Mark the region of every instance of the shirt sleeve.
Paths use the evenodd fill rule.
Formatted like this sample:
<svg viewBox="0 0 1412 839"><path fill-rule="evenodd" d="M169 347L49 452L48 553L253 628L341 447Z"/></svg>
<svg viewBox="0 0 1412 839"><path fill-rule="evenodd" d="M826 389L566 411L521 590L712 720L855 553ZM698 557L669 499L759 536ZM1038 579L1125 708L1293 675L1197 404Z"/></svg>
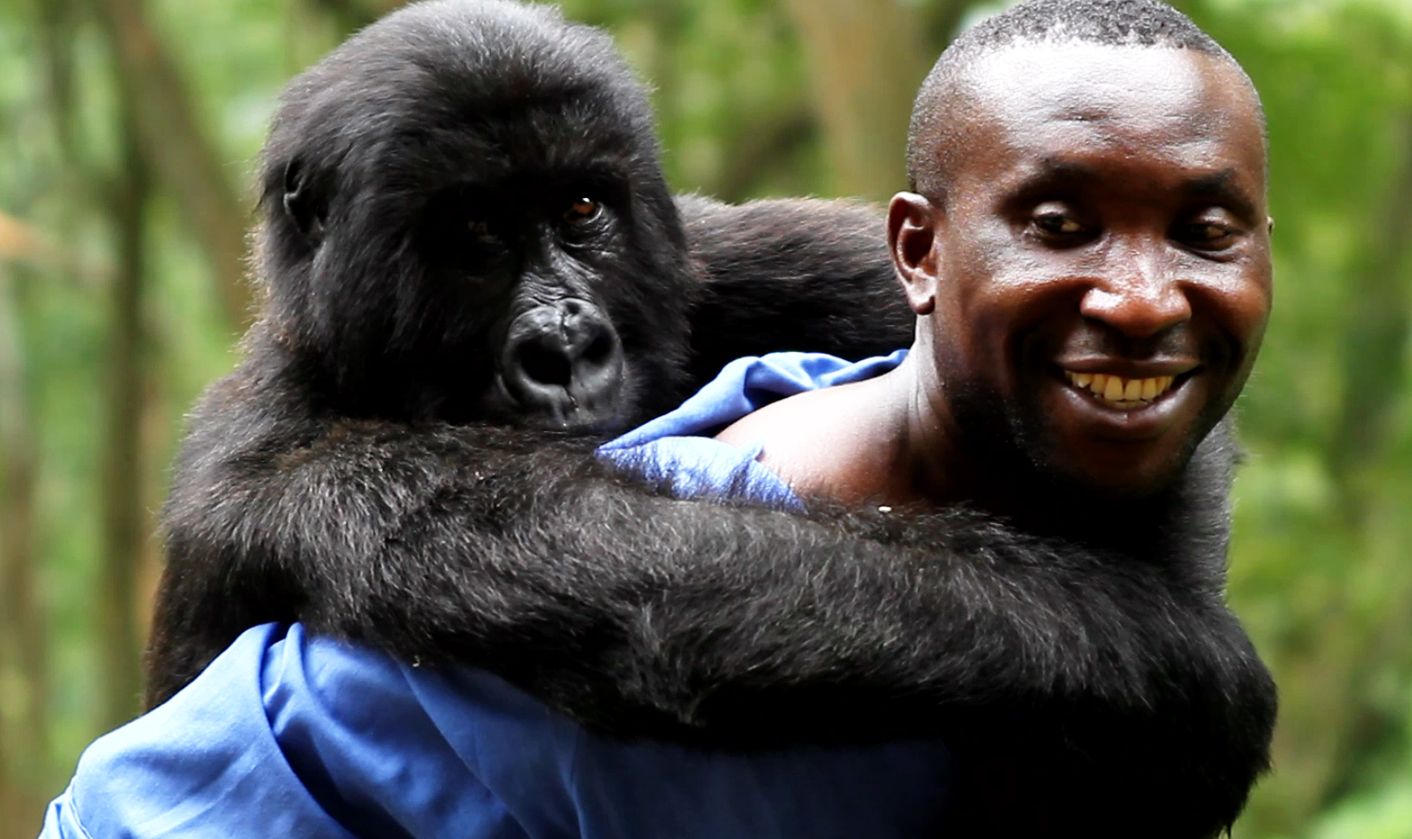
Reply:
<svg viewBox="0 0 1412 839"><path fill-rule="evenodd" d="M114 839L193 836L232 839L274 836L338 839L351 836L404 837L458 836L467 839L524 839L529 836L572 836L578 833L567 785L578 729L569 721L491 675L475 670L417 668L378 651L329 638L308 636L301 625L268 624L246 631L192 683L157 709L94 742L81 757L71 784L48 808L42 836Z"/></svg>
<svg viewBox="0 0 1412 839"><path fill-rule="evenodd" d="M327 815L291 770L265 718L260 682L264 658L284 630L275 624L249 629L194 682L162 706L95 741L82 755L68 789L49 806L43 837L102 837L106 839L184 836L292 836L339 839L350 835Z"/></svg>
<svg viewBox="0 0 1412 839"><path fill-rule="evenodd" d="M852 362L819 353L778 353L739 359L727 365L715 379L676 409L599 447L599 457L680 498L743 498L768 507L796 510L804 505L784 479L758 462L760 448L747 449L715 440L713 435L734 421L777 400L808 391L871 378L896 367L907 356L904 349L887 356Z"/></svg>

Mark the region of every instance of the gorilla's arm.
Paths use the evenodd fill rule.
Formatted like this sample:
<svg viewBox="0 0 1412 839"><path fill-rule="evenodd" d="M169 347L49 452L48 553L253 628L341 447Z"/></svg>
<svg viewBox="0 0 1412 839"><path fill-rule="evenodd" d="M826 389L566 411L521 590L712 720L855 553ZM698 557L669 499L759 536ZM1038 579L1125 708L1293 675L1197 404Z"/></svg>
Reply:
<svg viewBox="0 0 1412 839"><path fill-rule="evenodd" d="M179 687L247 625L297 616L317 631L358 639L412 660L454 660L486 667L602 731L754 745L936 733L980 755L1023 741L1028 773L1047 771L1037 744L1052 742L1057 761L1070 734L1113 790L1141 784L1146 796L1186 793L1234 812L1261 766L1273 708L1268 677L1222 600L1210 566L1109 556L1023 536L981 516L956 512L925 517L851 516L822 522L767 510L672 500L621 480L595 464L587 444L492 427L409 426L319 418L294 388L249 373L277 368L258 359L211 390L193 418L165 516L170 557L156 623L153 701Z"/></svg>
<svg viewBox="0 0 1412 839"><path fill-rule="evenodd" d="M804 199L769 199L733 206L700 196L677 196L676 201L703 292L692 308L692 380L705 383L732 359L783 349L819 351L854 360L884 354L911 344L916 320L898 287L887 251L885 221L878 208L859 202Z"/></svg>

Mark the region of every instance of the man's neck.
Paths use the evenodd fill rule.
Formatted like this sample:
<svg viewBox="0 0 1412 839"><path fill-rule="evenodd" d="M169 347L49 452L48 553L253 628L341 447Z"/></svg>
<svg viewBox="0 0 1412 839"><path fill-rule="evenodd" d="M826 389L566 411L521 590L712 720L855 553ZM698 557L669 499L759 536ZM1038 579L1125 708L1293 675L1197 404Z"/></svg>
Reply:
<svg viewBox="0 0 1412 839"><path fill-rule="evenodd" d="M1063 481L1024 461L1013 446L978 443L979 435L963 433L947 413L940 383L925 381L930 368L914 360L915 353L895 369L874 379L802 394L773 404L741 420L720 435L720 439L745 447L763 446L761 463L783 477L802 498L826 499L852 505L875 504L919 511L961 505L1009 520L1028 532L1058 536L1097 547L1158 558L1191 551L1190 540L1225 540L1224 525L1207 534L1183 525L1186 518L1222 524L1233 454L1222 431L1170 487L1146 497L1104 495L1071 481ZM989 438L997 440L1004 430L987 428ZM1223 547L1203 555L1224 555Z"/></svg>

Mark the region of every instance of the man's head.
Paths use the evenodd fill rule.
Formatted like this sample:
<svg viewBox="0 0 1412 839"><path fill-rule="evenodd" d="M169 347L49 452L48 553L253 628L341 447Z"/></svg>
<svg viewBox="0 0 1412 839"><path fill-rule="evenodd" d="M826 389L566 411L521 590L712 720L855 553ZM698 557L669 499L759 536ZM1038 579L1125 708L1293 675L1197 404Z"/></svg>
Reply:
<svg viewBox="0 0 1412 839"><path fill-rule="evenodd" d="M1180 13L1150 0L1033 0L976 26L943 54L917 97L909 146L909 174L915 191L895 197L889 216L889 238L900 277L919 320L917 344L927 391L949 434L1001 471L1015 469L1108 494L1145 495L1171 483L1197 444L1228 409L1248 376L1268 314L1271 291L1263 120L1257 95L1235 61Z"/></svg>

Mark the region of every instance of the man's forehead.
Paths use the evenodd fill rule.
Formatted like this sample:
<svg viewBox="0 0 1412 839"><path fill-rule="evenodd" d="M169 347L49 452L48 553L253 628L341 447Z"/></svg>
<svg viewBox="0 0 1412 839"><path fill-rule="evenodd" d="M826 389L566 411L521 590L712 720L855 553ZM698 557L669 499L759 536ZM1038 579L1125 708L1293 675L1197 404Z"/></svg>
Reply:
<svg viewBox="0 0 1412 839"><path fill-rule="evenodd" d="M1208 107L1217 104L1202 96L1212 87L1240 77L1228 60L1196 51L1159 46L1115 45L1063 41L1057 42L1021 42L978 56L963 75L963 86L983 101L1002 104L1008 109L1040 106L1049 111L1100 109L1107 105L1129 102L1134 94L1179 107Z"/></svg>
<svg viewBox="0 0 1412 839"><path fill-rule="evenodd" d="M1018 44L978 57L956 80L947 114L953 163L999 163L1001 147L1046 160L1066 150L1075 154L1114 152L1126 156L1159 155L1184 168L1238 170L1264 184L1264 146L1258 102L1243 74L1225 57L1169 47L1121 46L1068 42Z"/></svg>

